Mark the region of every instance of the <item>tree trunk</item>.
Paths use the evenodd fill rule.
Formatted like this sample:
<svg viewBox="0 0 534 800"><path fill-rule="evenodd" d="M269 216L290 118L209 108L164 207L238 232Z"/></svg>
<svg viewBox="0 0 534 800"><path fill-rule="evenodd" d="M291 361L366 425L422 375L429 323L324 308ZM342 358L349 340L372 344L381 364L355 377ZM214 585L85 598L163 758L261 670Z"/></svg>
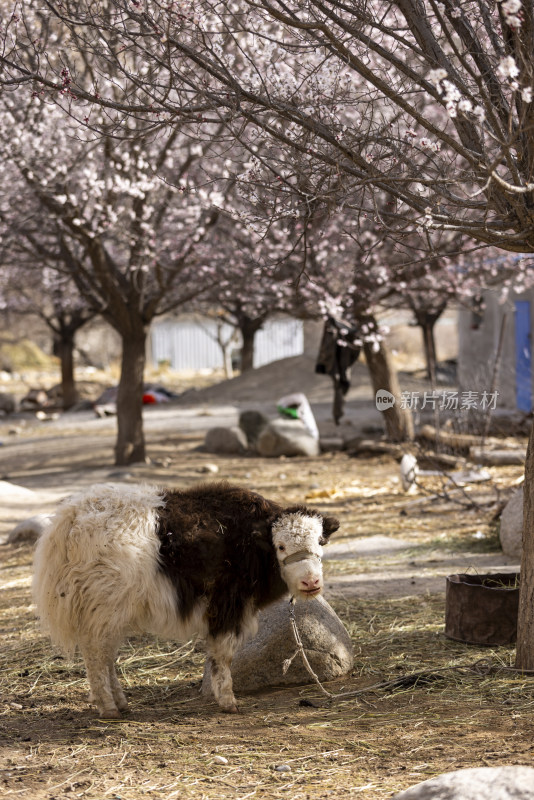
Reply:
<svg viewBox="0 0 534 800"><path fill-rule="evenodd" d="M245 372L253 369L254 349L255 334L260 329L261 325L252 320L247 319L240 321L239 326L242 336L241 363L241 372Z"/></svg>
<svg viewBox="0 0 534 800"><path fill-rule="evenodd" d="M410 440L414 437L413 419L409 410L401 407L401 393L396 372L390 361L389 355L384 343L380 342L375 352L376 345L366 341L363 346L366 362L368 367L375 396L380 390L384 390L392 396L390 406L382 411L388 439L395 442Z"/></svg>
<svg viewBox="0 0 534 800"><path fill-rule="evenodd" d="M426 315L424 320L421 326L423 334L424 349L427 368L427 376L430 380L432 387L436 385L436 373L437 359L434 332L434 329L437 319L434 315Z"/></svg>
<svg viewBox="0 0 534 800"><path fill-rule="evenodd" d="M421 328L427 369L427 376L430 380L434 388L436 381L436 375L437 357L434 333L434 329L437 322L441 317L447 306L447 302L443 301L440 306L429 309L413 304L412 308L417 326Z"/></svg>
<svg viewBox="0 0 534 800"><path fill-rule="evenodd" d="M138 462L144 462L146 457L143 427L142 404L145 362L146 358L146 331L143 327L142 331L136 331L134 335L122 336L122 349L121 372L118 390L117 403L118 434L115 449L115 465L123 465Z"/></svg>
<svg viewBox="0 0 534 800"><path fill-rule="evenodd" d="M71 408L78 400L78 394L75 383L74 372L74 353L75 331L69 328L62 327L60 332L56 333L54 340L54 353L60 360L61 376L62 398L62 406L64 410Z"/></svg>
<svg viewBox="0 0 534 800"><path fill-rule="evenodd" d="M525 465L525 470L523 512L523 542L520 579L520 589L516 655L515 668L526 670L534 670L534 425L530 433Z"/></svg>
<svg viewBox="0 0 534 800"><path fill-rule="evenodd" d="M218 343L222 353L225 378L229 379L233 378L232 349L235 343L236 337L236 329L233 330L231 336L226 340L224 336L224 322L220 320L217 323L217 343Z"/></svg>
<svg viewBox="0 0 534 800"><path fill-rule="evenodd" d="M232 350L231 343L227 345L222 347L224 370L225 378L229 379L233 378Z"/></svg>

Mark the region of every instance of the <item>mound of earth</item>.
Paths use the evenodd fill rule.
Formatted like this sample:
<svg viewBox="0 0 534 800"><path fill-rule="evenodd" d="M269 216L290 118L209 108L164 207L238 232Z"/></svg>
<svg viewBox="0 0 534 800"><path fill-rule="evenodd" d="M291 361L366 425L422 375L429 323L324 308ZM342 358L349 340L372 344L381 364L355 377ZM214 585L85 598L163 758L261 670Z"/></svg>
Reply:
<svg viewBox="0 0 534 800"><path fill-rule="evenodd" d="M198 390L192 389L183 393L179 401L188 404L192 403L275 403L281 396L295 392L303 392L311 403L331 403L333 399L333 380L328 376L315 373L315 357L308 355L301 355L276 361L242 374L234 378ZM359 398L371 399L372 395L368 372L365 364L356 363L351 371L352 385L347 396L348 400Z"/></svg>

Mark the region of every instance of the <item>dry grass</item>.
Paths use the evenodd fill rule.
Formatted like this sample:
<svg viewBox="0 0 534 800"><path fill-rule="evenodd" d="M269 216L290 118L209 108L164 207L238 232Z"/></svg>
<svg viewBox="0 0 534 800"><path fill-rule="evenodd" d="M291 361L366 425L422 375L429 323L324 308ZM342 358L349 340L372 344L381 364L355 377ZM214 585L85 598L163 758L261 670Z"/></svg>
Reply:
<svg viewBox="0 0 534 800"><path fill-rule="evenodd" d="M137 637L122 649L119 664L132 712L121 722L98 721L87 703L87 687L81 662L65 662L39 632L30 603L31 547L5 547L0 553L0 796L44 799L140 800L145 797L205 800L363 798L378 800L441 772L468 766L531 763L534 750L534 677L521 676L508 669L513 663L513 648L476 648L443 637L444 593L391 597L376 590L372 598L346 596L331 601L350 633L354 645L355 669L351 676L328 685L330 692L354 690L423 670L431 673L426 679L348 699L327 702L315 687L286 688L240 698L241 716L225 715L198 694L204 664L201 643L176 644ZM255 487L262 493L290 503L303 501L341 516L343 537L379 535L414 541L413 548L362 562L351 558L326 562L327 579L368 572L405 563L428 564L452 554L482 555L498 551L492 505L468 510L450 503L429 501L406 509L411 500L402 494L391 459L381 458L355 460L341 453L313 459L294 459L291 463L251 458L219 458L220 476ZM132 471L132 479L186 485L199 480L199 468L214 457L197 452L194 438L163 437L150 443L154 458L171 458L169 467L143 466ZM12 464L12 479L53 466L61 480L60 454L50 454L44 466L41 450ZM522 471L518 468L493 469L494 484L503 496ZM473 488L482 502L495 500L494 487ZM79 446L79 466L84 469L89 451ZM66 458L72 471L76 455L73 448ZM317 484L326 492L313 496ZM299 705L304 697L314 705Z"/></svg>
<svg viewBox="0 0 534 800"><path fill-rule="evenodd" d="M111 798L125 800L149 796L171 798L342 798L350 797L383 798L442 771L481 764L531 763L534 746L534 679L508 670L513 662L513 648L472 648L443 638L443 596L340 601L334 605L353 638L357 667L348 679L327 686L332 691L347 691L425 669L430 675L415 684L365 694L362 698L326 701L314 687L284 689L241 698L241 717L225 716L198 695L203 663L201 648L191 642L178 646L142 638L132 640L121 652L120 670L131 701L131 714L121 722L96 720L86 704L87 689L80 662L70 665L55 653L38 631L29 603L30 549L8 547L1 571L10 578L2 584L0 617L2 631L0 733L4 745L0 792L4 796ZM275 770L281 763L290 766L286 773ZM298 705L303 696L315 705ZM216 756L223 756L227 763L217 763Z"/></svg>

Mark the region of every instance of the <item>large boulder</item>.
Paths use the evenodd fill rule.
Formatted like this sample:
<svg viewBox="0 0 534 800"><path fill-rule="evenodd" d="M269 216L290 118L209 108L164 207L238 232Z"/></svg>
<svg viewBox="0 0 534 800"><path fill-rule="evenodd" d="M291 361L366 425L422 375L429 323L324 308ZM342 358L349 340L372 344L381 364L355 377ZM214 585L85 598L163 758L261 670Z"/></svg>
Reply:
<svg viewBox="0 0 534 800"><path fill-rule="evenodd" d="M301 655L297 654L284 675L283 669L284 661L293 657L297 648L290 623L288 597L264 609L259 616L259 627L256 636L244 644L235 654L231 667L234 689L238 692L250 692L275 686L290 685L305 685L313 682L304 665ZM343 624L332 608L323 598L319 597L296 603L295 614L300 635L310 665L321 681L328 681L345 675L351 671L353 664L352 642ZM207 661L204 676L202 690L204 694L211 695L211 679L209 665Z"/></svg>
<svg viewBox="0 0 534 800"><path fill-rule="evenodd" d="M505 555L520 559L522 552L523 510L523 485L513 495L505 507L501 515L499 536L502 549Z"/></svg>
<svg viewBox="0 0 534 800"><path fill-rule="evenodd" d="M444 774L418 784L394 796L393 800L531 800L534 796L534 769L526 766L501 766L464 769Z"/></svg>
<svg viewBox="0 0 534 800"><path fill-rule="evenodd" d="M248 445L247 439L245 434L241 428L235 426L233 427L215 427L208 430L205 437L204 448L209 452L223 454L242 454L247 451Z"/></svg>
<svg viewBox="0 0 534 800"><path fill-rule="evenodd" d="M4 392L0 392L0 415L8 415L14 413L16 408L16 404L14 394Z"/></svg>
<svg viewBox="0 0 534 800"><path fill-rule="evenodd" d="M259 434L256 445L256 449L260 455L265 457L296 456L317 456L320 452L319 441L310 435L305 425L299 420L273 420L267 424Z"/></svg>
<svg viewBox="0 0 534 800"><path fill-rule="evenodd" d="M269 418L260 412L255 410L244 410L239 417L239 427L242 429L246 436L249 446L255 447L259 435L263 429L269 422Z"/></svg>

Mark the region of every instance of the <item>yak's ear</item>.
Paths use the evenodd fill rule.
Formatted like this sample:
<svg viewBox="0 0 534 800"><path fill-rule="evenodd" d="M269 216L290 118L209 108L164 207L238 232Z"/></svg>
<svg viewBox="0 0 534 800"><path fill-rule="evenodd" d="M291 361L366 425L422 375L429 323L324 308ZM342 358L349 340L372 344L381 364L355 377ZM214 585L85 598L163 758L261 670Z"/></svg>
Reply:
<svg viewBox="0 0 534 800"><path fill-rule="evenodd" d="M330 537L333 533L339 529L340 523L338 519L330 516L326 517L321 515L323 524L323 534L319 544L326 545Z"/></svg>
<svg viewBox="0 0 534 800"><path fill-rule="evenodd" d="M272 549L272 526L277 516L273 516L255 521L252 528L252 533L257 546L264 550L268 550Z"/></svg>

